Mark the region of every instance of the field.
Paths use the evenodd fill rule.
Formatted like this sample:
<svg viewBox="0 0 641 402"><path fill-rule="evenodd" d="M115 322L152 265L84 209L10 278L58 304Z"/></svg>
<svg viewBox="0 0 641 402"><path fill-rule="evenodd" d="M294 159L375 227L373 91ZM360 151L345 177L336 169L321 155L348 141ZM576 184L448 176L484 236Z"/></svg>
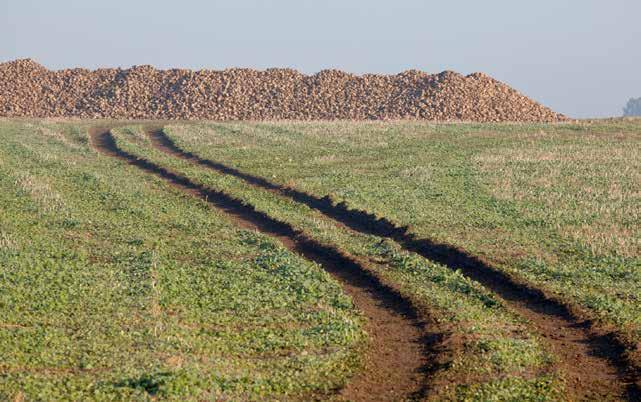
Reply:
<svg viewBox="0 0 641 402"><path fill-rule="evenodd" d="M640 400L641 388L641 120L628 119L553 123L432 123L409 121L371 122L183 122L2 119L0 127L0 397L4 400L520 400Z"/></svg>

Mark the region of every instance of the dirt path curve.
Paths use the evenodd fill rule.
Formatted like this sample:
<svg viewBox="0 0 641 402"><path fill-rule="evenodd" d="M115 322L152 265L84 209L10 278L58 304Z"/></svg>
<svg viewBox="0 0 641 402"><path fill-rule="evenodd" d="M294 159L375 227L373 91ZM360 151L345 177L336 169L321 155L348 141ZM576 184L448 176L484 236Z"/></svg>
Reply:
<svg viewBox="0 0 641 402"><path fill-rule="evenodd" d="M436 243L427 239L419 239L402 227L384 218L379 218L364 211L349 209L344 203L336 204L326 196L322 198L291 188L272 183L264 178L245 173L221 163L205 159L177 147L160 128L150 128L146 131L155 147L164 152L225 174L237 177L253 185L303 204L320 212L345 227L358 232L393 239L406 249L454 269L460 269L463 274L480 283L498 295L515 311L529 321L531 327L545 339L559 360L559 365L567 381L567 387L571 397L578 400L596 400L613 399L641 401L641 369L627 358L625 345L616 334L600 329L591 321L580 317L567 306L528 284L516 281L505 273L478 258L452 246Z"/></svg>
<svg viewBox="0 0 641 402"><path fill-rule="evenodd" d="M351 296L356 307L367 317L366 330L371 340L365 355L365 369L353 378L339 393L339 398L358 401L389 401L424 398L428 392L429 374L436 359L437 351L436 345L440 343L441 334L431 333L409 300L403 297L398 291L383 283L357 262L337 249L317 242L285 223L276 220L233 197L193 182L187 178L119 149L109 129L90 129L91 144L101 153L117 158L165 180L178 189L204 200L214 207L228 214L239 227L262 232L281 241L285 247L319 264L340 282L345 292Z"/></svg>

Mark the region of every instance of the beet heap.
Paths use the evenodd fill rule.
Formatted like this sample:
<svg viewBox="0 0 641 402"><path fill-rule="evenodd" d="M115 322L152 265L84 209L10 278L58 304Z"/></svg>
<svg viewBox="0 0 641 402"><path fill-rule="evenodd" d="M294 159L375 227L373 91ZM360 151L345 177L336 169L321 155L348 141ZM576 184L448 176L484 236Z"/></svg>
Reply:
<svg viewBox="0 0 641 402"><path fill-rule="evenodd" d="M419 119L443 121L467 121L490 122L510 121L549 122L565 120L564 116L553 111L524 96L508 86L482 73L465 76L448 71L433 75L413 70L394 75L355 75L335 70L325 70L313 75L304 75L292 69L270 69L263 71L248 69L207 70L195 71L179 69L157 70L150 66L135 66L129 69L71 69L51 71L28 58L0 64L0 117L68 117L101 118L246 120L288 119L305 120L348 119Z"/></svg>

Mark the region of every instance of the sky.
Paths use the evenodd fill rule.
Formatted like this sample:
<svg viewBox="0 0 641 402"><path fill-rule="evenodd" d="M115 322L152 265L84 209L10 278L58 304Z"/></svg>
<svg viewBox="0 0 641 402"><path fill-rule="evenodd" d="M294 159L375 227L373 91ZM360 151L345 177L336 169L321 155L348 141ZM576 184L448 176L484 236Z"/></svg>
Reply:
<svg viewBox="0 0 641 402"><path fill-rule="evenodd" d="M358 74L369 73L395 74L411 68L433 73L450 70L466 74L480 71L493 76L554 110L576 118L619 116L628 98L641 96L641 0L635 0L353 0L97 0L0 0L0 62L29 57L51 69L115 67L150 64L160 68L222 69L230 67L258 68L289 67L310 74L330 67Z"/></svg>

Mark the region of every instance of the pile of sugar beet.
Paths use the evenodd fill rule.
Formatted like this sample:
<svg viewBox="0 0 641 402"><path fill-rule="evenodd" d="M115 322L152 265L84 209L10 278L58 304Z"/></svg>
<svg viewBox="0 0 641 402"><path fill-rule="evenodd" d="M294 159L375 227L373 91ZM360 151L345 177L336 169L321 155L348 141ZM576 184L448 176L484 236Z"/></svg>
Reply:
<svg viewBox="0 0 641 402"><path fill-rule="evenodd" d="M372 119L418 119L440 121L515 122L551 122L565 120L564 116L553 111L524 96L508 86L482 73L465 76L448 71L433 75L413 70L394 75L355 75L335 70L325 70L313 75L305 75L291 69L269 69L262 71L235 68L219 71L207 70L195 71L180 69L158 70L150 66L137 66L127 69L70 69L51 71L28 58L0 64L0 117L72 117L95 118L151 119L266 120L291 119L295 120Z"/></svg>

